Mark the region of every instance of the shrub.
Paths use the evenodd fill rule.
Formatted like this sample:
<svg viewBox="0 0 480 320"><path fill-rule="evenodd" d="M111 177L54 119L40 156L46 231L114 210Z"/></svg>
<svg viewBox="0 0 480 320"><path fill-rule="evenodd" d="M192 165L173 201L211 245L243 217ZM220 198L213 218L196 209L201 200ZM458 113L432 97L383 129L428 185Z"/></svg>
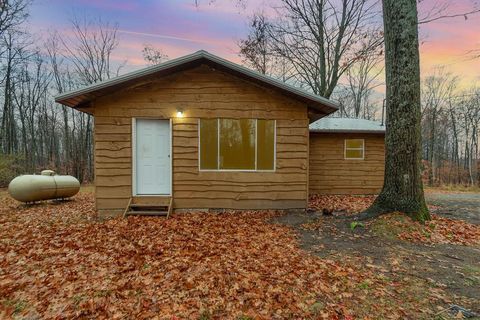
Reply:
<svg viewBox="0 0 480 320"><path fill-rule="evenodd" d="M7 187L10 181L18 175L24 173L24 160L23 156L19 155L0 155L0 187Z"/></svg>

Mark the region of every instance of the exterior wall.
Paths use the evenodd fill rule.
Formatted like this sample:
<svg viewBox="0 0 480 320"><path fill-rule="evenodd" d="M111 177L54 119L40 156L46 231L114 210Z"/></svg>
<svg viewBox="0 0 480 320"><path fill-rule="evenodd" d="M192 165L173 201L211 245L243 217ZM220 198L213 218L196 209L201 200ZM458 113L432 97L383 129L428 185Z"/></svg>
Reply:
<svg viewBox="0 0 480 320"><path fill-rule="evenodd" d="M133 117L172 119L173 181L172 191L175 209L200 208L225 208L246 209L269 208L302 208L306 206L308 190L308 129L307 106L282 95L205 66L170 75L99 99L94 103L95 124L96 204L99 214L118 214L123 212L132 193L132 121ZM259 118L276 120L276 172L199 172L198 139L198 118ZM183 109L184 118L175 118L177 109Z"/></svg>
<svg viewBox="0 0 480 320"><path fill-rule="evenodd" d="M340 133L310 133L309 182L309 194L374 194L379 193L383 184L384 170L384 134L364 134L358 133L354 134ZM364 139L364 160L344 160L344 139Z"/></svg>

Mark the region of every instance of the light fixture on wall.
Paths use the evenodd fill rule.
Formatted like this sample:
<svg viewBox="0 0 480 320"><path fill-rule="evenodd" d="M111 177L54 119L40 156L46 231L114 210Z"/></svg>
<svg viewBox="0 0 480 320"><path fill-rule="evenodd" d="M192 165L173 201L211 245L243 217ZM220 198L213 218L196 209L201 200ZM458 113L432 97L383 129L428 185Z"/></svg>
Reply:
<svg viewBox="0 0 480 320"><path fill-rule="evenodd" d="M178 118L182 118L184 117L184 113L182 109L177 109L176 116Z"/></svg>

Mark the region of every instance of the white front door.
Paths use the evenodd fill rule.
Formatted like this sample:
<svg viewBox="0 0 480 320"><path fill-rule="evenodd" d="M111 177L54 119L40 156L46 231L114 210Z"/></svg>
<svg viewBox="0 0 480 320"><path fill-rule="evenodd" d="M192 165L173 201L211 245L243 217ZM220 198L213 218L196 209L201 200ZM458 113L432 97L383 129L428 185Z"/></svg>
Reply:
<svg viewBox="0 0 480 320"><path fill-rule="evenodd" d="M136 137L135 145L136 195L171 195L171 172L170 149L170 125L169 120L141 119L136 119L135 133Z"/></svg>

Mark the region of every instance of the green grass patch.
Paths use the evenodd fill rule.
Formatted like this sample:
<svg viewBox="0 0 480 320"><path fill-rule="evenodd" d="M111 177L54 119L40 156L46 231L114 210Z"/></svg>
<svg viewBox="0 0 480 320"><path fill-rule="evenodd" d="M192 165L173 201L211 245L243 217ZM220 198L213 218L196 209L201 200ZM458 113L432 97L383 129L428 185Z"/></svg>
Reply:
<svg viewBox="0 0 480 320"><path fill-rule="evenodd" d="M369 281L364 281L358 284L358 288L364 290L368 290L370 288L370 284Z"/></svg>
<svg viewBox="0 0 480 320"><path fill-rule="evenodd" d="M200 315L198 319L201 320L208 320L212 319L212 313L208 310L202 310L200 313Z"/></svg>
<svg viewBox="0 0 480 320"><path fill-rule="evenodd" d="M371 225L371 229L375 235L384 237L392 240L397 238L400 233L407 231L413 231L417 230L418 226L413 224L411 219L405 215L399 214L393 214L388 216L388 219L384 216L374 220Z"/></svg>
<svg viewBox="0 0 480 320"><path fill-rule="evenodd" d="M80 303L87 297L83 294L77 294L72 297L73 303L76 306L80 305Z"/></svg>
<svg viewBox="0 0 480 320"><path fill-rule="evenodd" d="M463 271L465 275L465 285L472 287L480 287L480 267L478 266L470 265L467 265L463 266Z"/></svg>
<svg viewBox="0 0 480 320"><path fill-rule="evenodd" d="M480 266L469 265L465 265L467 266L464 266L464 271L467 273L475 275L479 275L480 277Z"/></svg>
<svg viewBox="0 0 480 320"><path fill-rule="evenodd" d="M364 223L356 221L354 221L350 223L350 228L353 232L357 227L365 227Z"/></svg>
<svg viewBox="0 0 480 320"><path fill-rule="evenodd" d="M13 315L16 315L20 313L26 309L28 305L26 301L18 299L11 299L13 300L8 299L1 302L6 307L13 307Z"/></svg>

